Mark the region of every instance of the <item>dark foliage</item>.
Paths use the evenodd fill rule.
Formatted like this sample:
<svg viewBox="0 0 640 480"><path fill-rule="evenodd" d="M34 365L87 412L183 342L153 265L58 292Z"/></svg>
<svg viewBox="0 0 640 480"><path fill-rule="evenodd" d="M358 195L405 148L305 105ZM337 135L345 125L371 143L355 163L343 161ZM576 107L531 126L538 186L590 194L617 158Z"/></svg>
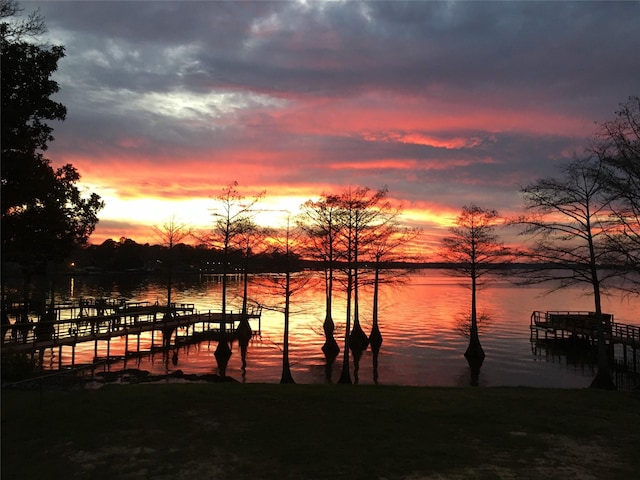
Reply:
<svg viewBox="0 0 640 480"><path fill-rule="evenodd" d="M37 15L32 15L26 20L8 20L21 12L16 2L2 0L0 12L4 21L0 24L1 84L2 198L2 240L3 260L14 260L25 269L40 270L50 261L57 261L69 254L74 245L85 243L98 221L97 212L104 206L98 195L83 196L76 185L81 176L70 164L54 169L43 155L48 143L53 140L52 128L46 121L66 119L66 107L50 98L59 88L57 83L50 78L64 54L64 47L36 45L25 40L44 32L44 24Z"/></svg>

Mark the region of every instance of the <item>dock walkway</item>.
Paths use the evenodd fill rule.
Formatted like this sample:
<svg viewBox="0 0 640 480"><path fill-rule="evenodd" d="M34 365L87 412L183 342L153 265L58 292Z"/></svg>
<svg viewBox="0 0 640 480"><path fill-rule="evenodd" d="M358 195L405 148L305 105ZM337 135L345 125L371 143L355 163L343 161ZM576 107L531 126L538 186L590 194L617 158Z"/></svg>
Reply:
<svg viewBox="0 0 640 480"><path fill-rule="evenodd" d="M169 344L171 335L175 334L175 342L187 342L192 339L207 338L212 339L219 338L223 331L233 339L236 335L236 329L244 317L251 323L257 321L257 325L251 325L252 335L259 335L261 331L261 309L257 308L250 311L245 315L238 311L220 312L197 312L193 304L173 304L168 315L166 306L144 302L126 302L106 300L104 301L83 301L57 305L47 317L55 319L49 321L38 318L34 321L23 322L15 312L25 311L23 305L13 304L9 311L15 315L14 323L3 325L2 336L2 348L3 352L24 353L32 353L58 347L69 346L73 348L80 343L95 342L97 351L97 342L124 336L128 345L128 336L133 335L138 337L138 350L140 335L145 332L162 332L165 344ZM186 331L178 337L178 328Z"/></svg>

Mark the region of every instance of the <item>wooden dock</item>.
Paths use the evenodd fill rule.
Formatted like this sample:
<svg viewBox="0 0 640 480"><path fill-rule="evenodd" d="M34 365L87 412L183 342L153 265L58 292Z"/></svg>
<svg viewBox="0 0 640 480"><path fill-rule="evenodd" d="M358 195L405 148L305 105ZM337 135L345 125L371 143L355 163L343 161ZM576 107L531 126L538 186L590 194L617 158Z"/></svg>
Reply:
<svg viewBox="0 0 640 480"><path fill-rule="evenodd" d="M59 358L62 359L62 347L72 348L72 366L74 362L76 345L94 341L94 360L98 358L98 342L107 342L107 358L111 339L125 337L125 355L140 355L140 336L145 332L151 332L151 342L153 350L154 334L161 333L163 347L205 339L213 340L222 338L222 331L231 341L237 337L237 328L243 318L249 320L253 335L259 335L261 331L261 308L253 309L245 315L238 311L220 312L197 312L193 304L173 304L170 310L165 306L143 302L125 302L108 299L96 301L82 301L59 305L48 316L51 320L36 318L27 322L23 321L18 312L26 311L23 305L14 304L6 310L16 319L11 323L2 327L2 352L35 354L50 349L59 349ZM129 350L129 336L135 336L135 350Z"/></svg>
<svg viewBox="0 0 640 480"><path fill-rule="evenodd" d="M597 345L600 323L604 339L610 349L617 345L622 349L623 363L627 365L629 354L632 358L633 371L636 371L638 362L637 350L640 349L640 326L628 324L615 323L612 314L602 314L599 321L594 312L571 311L534 311L531 316L530 324L531 336L531 341L539 341L541 336L546 340L558 340L573 339L582 341L594 347Z"/></svg>

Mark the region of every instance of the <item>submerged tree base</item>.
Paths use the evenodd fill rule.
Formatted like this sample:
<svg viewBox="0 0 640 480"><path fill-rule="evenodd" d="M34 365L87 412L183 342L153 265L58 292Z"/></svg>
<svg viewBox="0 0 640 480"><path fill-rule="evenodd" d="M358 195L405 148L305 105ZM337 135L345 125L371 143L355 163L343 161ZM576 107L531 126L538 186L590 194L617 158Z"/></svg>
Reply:
<svg viewBox="0 0 640 480"><path fill-rule="evenodd" d="M467 350L465 352L464 356L469 360L480 361L480 365L485 358L485 354L483 349L479 341L475 342L471 341L468 346Z"/></svg>
<svg viewBox="0 0 640 480"><path fill-rule="evenodd" d="M295 382L291 373L289 365L288 364L283 366L282 376L281 377L280 384L295 384Z"/></svg>
<svg viewBox="0 0 640 480"><path fill-rule="evenodd" d="M230 346L226 340L221 339L214 353L218 366L219 373L222 377L226 376L226 369L230 358L232 354Z"/></svg>
<svg viewBox="0 0 640 480"><path fill-rule="evenodd" d="M352 384L352 381L350 373L349 366L348 358L349 357L345 356L345 360L342 367L341 374L339 378L337 383L340 384Z"/></svg>
<svg viewBox="0 0 640 480"><path fill-rule="evenodd" d="M377 325L375 325L369 337L369 343L371 347L372 352L376 354L379 353L383 341L381 333Z"/></svg>
<svg viewBox="0 0 640 480"><path fill-rule="evenodd" d="M617 387L613 381L610 374L607 372L602 372L602 370L599 370L591 384L590 387L591 388L606 390L617 390Z"/></svg>
<svg viewBox="0 0 640 480"><path fill-rule="evenodd" d="M328 337L325 342L321 348L323 352L328 363L330 362L333 363L337 357L340 352L340 349L336 341L333 337Z"/></svg>
<svg viewBox="0 0 640 480"><path fill-rule="evenodd" d="M369 339L366 334L362 329L358 321L356 321L352 330L349 337L349 348L354 355L361 355L367 348L369 344Z"/></svg>

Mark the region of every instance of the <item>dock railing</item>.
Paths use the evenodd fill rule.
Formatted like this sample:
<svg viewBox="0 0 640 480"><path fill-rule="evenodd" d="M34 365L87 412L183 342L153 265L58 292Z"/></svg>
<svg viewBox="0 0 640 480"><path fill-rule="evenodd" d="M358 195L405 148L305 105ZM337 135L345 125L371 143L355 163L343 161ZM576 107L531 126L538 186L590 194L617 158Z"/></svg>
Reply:
<svg viewBox="0 0 640 480"><path fill-rule="evenodd" d="M116 311L97 315L61 319L55 314L56 320L44 320L38 317L28 322L15 322L2 327L2 343L4 347L23 350L30 344L34 349L44 345L47 347L103 339L124 334L145 331L166 326L182 327L198 323L206 324L206 329L219 331L223 313L210 311L202 313L196 312L194 303L172 303L171 310L174 314L169 318L161 315L167 311L167 306L145 302L118 302ZM226 330L231 333L235 331L242 317L240 310L229 310L224 321ZM257 306L247 312L247 318L258 320L257 335L261 330L261 307ZM112 306L117 304L112 301Z"/></svg>
<svg viewBox="0 0 640 480"><path fill-rule="evenodd" d="M540 328L561 330L562 329L572 329L597 330L598 326L596 312L580 311L534 311L531 316L530 324L531 328ZM610 331L613 324L613 315L602 313L601 319L606 331Z"/></svg>
<svg viewBox="0 0 640 480"><path fill-rule="evenodd" d="M568 332L574 334L586 335L592 338L597 338L598 332L598 325L595 312L575 311L534 311L531 316L530 327L532 331L558 332ZM640 348L640 326L631 324L617 323L613 321L613 315L602 313L601 317L604 328L604 335L606 340L615 343L619 343L631 346L634 348Z"/></svg>
<svg viewBox="0 0 640 480"><path fill-rule="evenodd" d="M612 338L619 340L626 339L624 342L635 347L640 347L640 326L633 325L627 324L620 324L614 323L612 330Z"/></svg>

